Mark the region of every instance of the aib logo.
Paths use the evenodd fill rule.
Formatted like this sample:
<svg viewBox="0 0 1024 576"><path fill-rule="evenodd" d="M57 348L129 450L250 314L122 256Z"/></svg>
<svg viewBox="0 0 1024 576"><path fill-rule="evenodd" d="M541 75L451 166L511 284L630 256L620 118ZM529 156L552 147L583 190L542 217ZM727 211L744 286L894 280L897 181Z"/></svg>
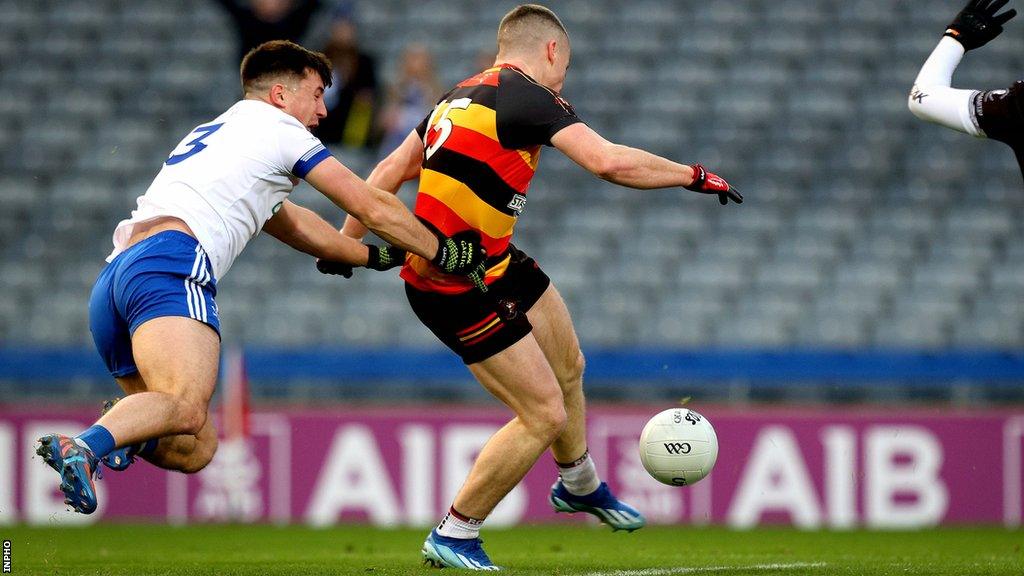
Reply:
<svg viewBox="0 0 1024 576"><path fill-rule="evenodd" d="M692 449L690 444L685 442L670 442L664 443L664 447L669 454L689 454Z"/></svg>

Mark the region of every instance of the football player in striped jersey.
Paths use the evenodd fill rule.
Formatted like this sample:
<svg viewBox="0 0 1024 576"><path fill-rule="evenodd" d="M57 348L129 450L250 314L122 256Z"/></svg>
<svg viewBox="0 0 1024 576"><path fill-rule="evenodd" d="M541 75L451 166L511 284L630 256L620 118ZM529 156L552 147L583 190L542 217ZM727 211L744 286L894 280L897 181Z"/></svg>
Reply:
<svg viewBox="0 0 1024 576"><path fill-rule="evenodd" d="M559 472L549 499L556 512L588 512L617 530L636 530L646 523L641 513L616 498L598 474L586 444L585 405L582 383L584 360L565 302L537 263L511 243L513 229L528 200L528 189L544 146L552 146L601 179L638 189L679 187L720 198L721 203L742 202L742 196L724 180L701 166L680 164L644 151L609 142L584 123L560 93L571 57L569 37L559 18L549 8L524 4L510 11L499 24L497 59L492 67L463 81L447 93L413 133L374 169L367 182L393 192L405 181L420 177L415 214L438 234L478 231L489 258L482 288L465 278L448 275L420 256L410 254L401 273L413 311L435 335L461 357L481 385L510 408L516 416L487 441L446 516L423 544L424 559L435 565L483 570L495 569L477 537L484 519L550 447ZM350 217L342 232L360 239L367 229Z"/></svg>

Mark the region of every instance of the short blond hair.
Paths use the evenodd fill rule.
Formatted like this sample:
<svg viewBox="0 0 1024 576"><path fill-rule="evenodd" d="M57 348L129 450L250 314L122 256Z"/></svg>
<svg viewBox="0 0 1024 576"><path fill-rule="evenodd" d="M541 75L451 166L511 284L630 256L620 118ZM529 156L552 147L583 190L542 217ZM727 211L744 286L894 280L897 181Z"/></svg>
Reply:
<svg viewBox="0 0 1024 576"><path fill-rule="evenodd" d="M513 9L504 16L499 25L497 37L498 48L499 52L517 51L523 48L550 40L552 34L559 35L567 40L568 34L564 26L556 14L546 7L535 4L524 4Z"/></svg>

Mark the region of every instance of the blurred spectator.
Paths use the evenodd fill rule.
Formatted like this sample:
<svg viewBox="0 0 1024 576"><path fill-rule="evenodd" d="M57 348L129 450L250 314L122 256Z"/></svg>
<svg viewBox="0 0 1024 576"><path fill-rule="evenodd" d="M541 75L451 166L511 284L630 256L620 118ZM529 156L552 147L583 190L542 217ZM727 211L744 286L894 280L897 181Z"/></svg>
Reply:
<svg viewBox="0 0 1024 576"><path fill-rule="evenodd" d="M472 70L467 72L466 77L475 75L494 66L496 58L496 51L489 49L481 49L474 57Z"/></svg>
<svg viewBox="0 0 1024 576"><path fill-rule="evenodd" d="M267 41L279 39L283 39L300 42L310 23L312 15L321 6L321 0L217 0L227 11L234 21L239 33L239 60L251 49Z"/></svg>
<svg viewBox="0 0 1024 576"><path fill-rule="evenodd" d="M380 120L382 133L381 152L385 155L398 147L411 131L415 129L436 103L442 92L434 68L432 55L426 46L419 44L412 44L403 51L397 79L388 90L387 103Z"/></svg>
<svg viewBox="0 0 1024 576"><path fill-rule="evenodd" d="M352 147L367 147L371 145L374 133L374 121L379 99L375 59L359 49L356 25L346 13L337 15L330 29L330 37L324 51L333 64L332 83L323 96L329 115L321 121L316 133L325 142L342 144Z"/></svg>

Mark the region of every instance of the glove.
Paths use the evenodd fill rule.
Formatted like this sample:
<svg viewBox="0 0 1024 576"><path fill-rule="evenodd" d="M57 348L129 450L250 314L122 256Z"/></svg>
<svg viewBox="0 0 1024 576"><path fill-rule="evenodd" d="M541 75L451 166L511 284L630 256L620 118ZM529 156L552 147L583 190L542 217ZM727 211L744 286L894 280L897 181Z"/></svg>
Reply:
<svg viewBox="0 0 1024 576"><path fill-rule="evenodd" d="M324 274L336 275L340 275L346 278L351 278L353 274L353 266L350 264L341 262L325 260L317 258L316 261L316 267L318 271Z"/></svg>
<svg viewBox="0 0 1024 576"><path fill-rule="evenodd" d="M378 271L385 271L404 264L406 256L406 251L390 245L378 246L372 245L368 245L369 253L366 268Z"/></svg>
<svg viewBox="0 0 1024 576"><path fill-rule="evenodd" d="M997 16L996 12L1006 5L1008 0L971 0L949 25L944 34L958 41L968 51L984 45L999 35L1002 31L1002 26L1016 15L1016 10L1010 9Z"/></svg>
<svg viewBox="0 0 1024 576"><path fill-rule="evenodd" d="M382 246L368 245L368 260L365 268L380 271L385 271L403 264L405 260L406 251L389 245ZM353 265L347 263L317 259L316 264L318 271L325 274L340 275L349 279L353 273Z"/></svg>
<svg viewBox="0 0 1024 576"><path fill-rule="evenodd" d="M473 230L467 230L448 237L439 237L439 245L438 250L431 262L445 273L467 276L479 272L481 268L486 269L486 254L481 245L481 239L479 233Z"/></svg>
<svg viewBox="0 0 1024 576"><path fill-rule="evenodd" d="M694 173L694 180L689 186L685 186L686 189L699 193L712 194L717 194L722 205L726 205L730 199L736 203L743 203L743 197L739 192L719 176L706 170L701 164L696 164L692 166Z"/></svg>

